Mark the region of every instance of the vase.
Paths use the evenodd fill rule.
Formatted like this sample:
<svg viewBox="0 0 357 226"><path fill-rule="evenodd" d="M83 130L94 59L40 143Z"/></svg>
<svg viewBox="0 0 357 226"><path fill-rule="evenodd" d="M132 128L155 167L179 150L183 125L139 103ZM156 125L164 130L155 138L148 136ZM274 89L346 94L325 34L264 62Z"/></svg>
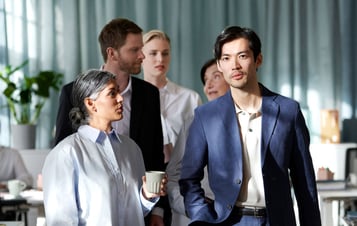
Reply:
<svg viewBox="0 0 357 226"><path fill-rule="evenodd" d="M26 149L33 149L35 148L36 138L36 125L24 124L12 124L11 127L12 144L11 147L19 150Z"/></svg>
<svg viewBox="0 0 357 226"><path fill-rule="evenodd" d="M321 136L320 134L321 139L321 143L340 143L340 137L339 116L339 111L335 109L322 109L320 112L320 128Z"/></svg>

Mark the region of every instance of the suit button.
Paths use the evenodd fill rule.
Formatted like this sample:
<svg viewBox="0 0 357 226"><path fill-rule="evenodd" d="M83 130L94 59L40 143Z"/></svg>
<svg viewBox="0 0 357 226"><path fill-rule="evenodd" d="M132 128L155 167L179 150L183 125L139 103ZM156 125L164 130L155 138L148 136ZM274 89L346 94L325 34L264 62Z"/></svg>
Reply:
<svg viewBox="0 0 357 226"><path fill-rule="evenodd" d="M227 207L228 210L232 210L233 208L233 206L228 204Z"/></svg>
<svg viewBox="0 0 357 226"><path fill-rule="evenodd" d="M242 182L242 180L238 179L236 180L236 184L241 184Z"/></svg>

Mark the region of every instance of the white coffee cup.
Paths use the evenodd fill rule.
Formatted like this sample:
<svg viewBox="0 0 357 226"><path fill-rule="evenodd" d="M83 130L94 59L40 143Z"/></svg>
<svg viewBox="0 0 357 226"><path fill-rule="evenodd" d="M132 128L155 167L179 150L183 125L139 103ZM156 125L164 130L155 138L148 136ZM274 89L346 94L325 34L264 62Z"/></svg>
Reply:
<svg viewBox="0 0 357 226"><path fill-rule="evenodd" d="M21 191L23 191L26 187L26 183L20 180L11 180L9 181L8 182L8 189L10 194L16 197L20 195Z"/></svg>
<svg viewBox="0 0 357 226"><path fill-rule="evenodd" d="M154 193L156 194L160 193L160 190L161 182L165 175L165 172L161 171L148 171L145 173L146 179L146 183L147 189L150 193Z"/></svg>

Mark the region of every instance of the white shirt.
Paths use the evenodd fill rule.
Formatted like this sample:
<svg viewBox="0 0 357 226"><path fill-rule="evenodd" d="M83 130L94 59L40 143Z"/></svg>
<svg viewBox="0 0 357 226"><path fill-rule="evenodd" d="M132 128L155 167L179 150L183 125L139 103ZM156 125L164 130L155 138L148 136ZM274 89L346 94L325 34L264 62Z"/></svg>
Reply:
<svg viewBox="0 0 357 226"><path fill-rule="evenodd" d="M8 179L9 180L16 179L20 180L24 182L29 186L32 186L33 180L32 176L31 175L27 170L25 166L22 158L19 152L15 149L7 148L9 147L0 146L0 183L3 184L7 184Z"/></svg>
<svg viewBox="0 0 357 226"><path fill-rule="evenodd" d="M160 95L160 103L161 115L163 131L164 140L164 144L167 144L171 143L174 147L179 133L183 124L183 122L192 120L195 108L203 103L198 93L194 91L184 87L178 85L172 82L167 79L167 83L164 87L159 89Z"/></svg>
<svg viewBox="0 0 357 226"><path fill-rule="evenodd" d="M169 163L166 168L166 170L168 177L167 188L167 192L172 210L172 221L171 226L178 226L189 225L191 221L187 216L186 218L185 206L183 201L183 197L180 192L180 187L178 183L179 179L180 179L182 160L184 154L188 130L188 125L184 124L179 135L175 146ZM201 182L201 186L204 190L205 196L213 200L214 200L214 195L209 185L207 167L204 167L204 176Z"/></svg>
<svg viewBox="0 0 357 226"><path fill-rule="evenodd" d="M164 145L171 143L173 147L171 159L175 155L174 159L169 161L167 168L167 172L169 180L167 187L167 191L171 207L174 210L172 214L172 222L171 226L180 225L185 225L187 220L185 216L180 214L183 207L183 199L179 192L178 182L181 166L181 161L184 150L184 144L186 139L186 131L183 127L183 125L190 125L193 118L195 108L203 103L198 93L190 89L178 85L167 79L167 84L163 87L159 89L160 95L160 99L161 119L163 130ZM180 139L179 137L180 132L183 133ZM182 144L177 144L178 141ZM185 132L181 132L183 129ZM181 141L177 140L181 139Z"/></svg>
<svg viewBox="0 0 357 226"><path fill-rule="evenodd" d="M112 125L115 130L120 134L128 136L130 136L130 126L131 110L131 106L132 86L132 79L130 75L129 77L129 81L127 86L125 90L119 94L123 97L123 117L121 120L112 122Z"/></svg>
<svg viewBox="0 0 357 226"><path fill-rule="evenodd" d="M143 198L141 189L142 183L141 177L146 173L140 148L128 137L117 134L114 129L109 135L87 125L79 127L78 132L67 137L52 150L47 157L42 171L43 179L44 200L46 216L46 222L48 226L57 225L94 225L112 226L144 225L144 217L152 208L158 200L158 198L151 202Z"/></svg>
<svg viewBox="0 0 357 226"><path fill-rule="evenodd" d="M186 216L184 202L183 197L180 193L179 181L181 172L182 159L184 154L185 149L185 145L187 137L188 128L191 122L188 122L189 125L185 124L182 127L182 131L180 132L175 146L169 162L166 169L167 175L168 175L167 192L171 208L172 208L172 221L171 226L178 226L189 225L190 219ZM209 185L207 167L205 167L204 172L204 177L201 182L201 186L204 190L205 196L213 200L214 200L214 195Z"/></svg>
<svg viewBox="0 0 357 226"><path fill-rule="evenodd" d="M243 179L242 187L237 201L237 206L244 206L265 207L265 200L263 180L262 172L261 159L261 122L262 116L260 112L255 113L251 114L238 108L239 107L235 106L240 127L240 132L243 145L243 158L244 162Z"/></svg>

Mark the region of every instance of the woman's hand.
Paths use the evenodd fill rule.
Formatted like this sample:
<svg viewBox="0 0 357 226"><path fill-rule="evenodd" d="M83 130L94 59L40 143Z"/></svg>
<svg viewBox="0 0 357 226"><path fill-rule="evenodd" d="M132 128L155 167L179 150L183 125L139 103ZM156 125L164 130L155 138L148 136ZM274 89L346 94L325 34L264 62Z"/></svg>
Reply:
<svg viewBox="0 0 357 226"><path fill-rule="evenodd" d="M156 194L157 193L152 193L148 191L146 183L146 177L144 176L142 177L143 185L143 194L144 198L148 200L152 198L155 198L161 196L165 196L166 194L167 181L168 181L167 175L165 173L165 175L161 181L160 188L160 192Z"/></svg>

